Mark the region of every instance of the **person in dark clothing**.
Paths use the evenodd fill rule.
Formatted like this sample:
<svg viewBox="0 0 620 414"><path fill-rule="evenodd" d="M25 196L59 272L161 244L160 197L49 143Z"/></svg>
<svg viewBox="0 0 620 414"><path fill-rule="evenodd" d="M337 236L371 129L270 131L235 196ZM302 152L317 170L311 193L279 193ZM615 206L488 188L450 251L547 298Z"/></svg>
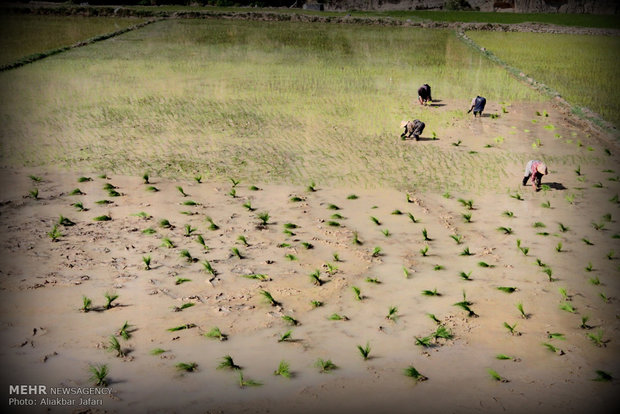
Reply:
<svg viewBox="0 0 620 414"><path fill-rule="evenodd" d="M473 109L474 116L479 115L481 116L486 104L486 98L478 96L476 96L471 102L471 106L468 112L466 113L470 113Z"/></svg>
<svg viewBox="0 0 620 414"><path fill-rule="evenodd" d="M404 128L404 132L400 135L402 140L413 137L418 142L419 138L425 127L425 124L419 120L415 119L414 121L405 121L401 122L401 128Z"/></svg>
<svg viewBox="0 0 620 414"><path fill-rule="evenodd" d="M427 84L423 84L418 90L418 99L420 104L423 105L427 103L428 102L432 101L431 91L431 87Z"/></svg>
<svg viewBox="0 0 620 414"><path fill-rule="evenodd" d="M548 170L546 164L541 161L537 160L530 160L526 166L522 183L525 186L530 178L531 177L532 181L532 185L537 191L540 190L542 176L548 174Z"/></svg>

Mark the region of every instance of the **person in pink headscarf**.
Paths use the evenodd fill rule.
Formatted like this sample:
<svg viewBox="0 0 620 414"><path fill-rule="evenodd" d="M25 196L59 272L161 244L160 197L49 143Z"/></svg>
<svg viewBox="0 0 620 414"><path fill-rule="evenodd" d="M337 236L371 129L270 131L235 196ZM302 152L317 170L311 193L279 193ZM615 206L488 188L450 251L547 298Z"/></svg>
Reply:
<svg viewBox="0 0 620 414"><path fill-rule="evenodd" d="M523 181L523 186L527 185L528 180L531 178L532 185L537 191L540 190L542 176L548 174L548 170L546 164L541 161L537 160L530 160L527 164L525 170Z"/></svg>

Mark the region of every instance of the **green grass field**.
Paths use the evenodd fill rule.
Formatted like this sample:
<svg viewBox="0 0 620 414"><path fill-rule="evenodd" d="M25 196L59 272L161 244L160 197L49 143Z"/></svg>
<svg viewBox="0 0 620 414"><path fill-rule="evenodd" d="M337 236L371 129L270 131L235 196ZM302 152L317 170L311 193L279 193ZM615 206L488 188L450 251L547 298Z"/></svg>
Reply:
<svg viewBox="0 0 620 414"><path fill-rule="evenodd" d="M71 45L98 35L116 31L139 23L145 20L136 18L119 18L55 16L13 15L0 14L0 65L7 64L29 55Z"/></svg>
<svg viewBox="0 0 620 414"><path fill-rule="evenodd" d="M3 163L38 165L48 164L127 173L141 173L145 169L163 174L189 176L200 170L214 177L236 176L261 181L305 183L312 178L323 183L404 186L414 182L422 187L463 186L454 157L475 165L483 159L433 148L396 145L401 119L424 118L428 135L466 117L463 109L436 110L420 108L415 101L419 85L426 82L433 84L435 99L461 99L481 91L489 100L538 101L544 99L464 45L449 31L402 28L201 20L174 20L161 22L88 47L76 49L0 75L4 98L0 108ZM430 163L444 164L450 174L449 182L440 182L424 167ZM494 179L491 173L489 181L466 184L481 187ZM501 175L500 160L495 174Z"/></svg>
<svg viewBox="0 0 620 414"><path fill-rule="evenodd" d="M558 34L520 33L500 33L476 31L467 33L468 36L509 64L556 90L570 103L589 108L617 126L620 126L620 98L617 93L617 83L620 76L620 38L604 36Z"/></svg>

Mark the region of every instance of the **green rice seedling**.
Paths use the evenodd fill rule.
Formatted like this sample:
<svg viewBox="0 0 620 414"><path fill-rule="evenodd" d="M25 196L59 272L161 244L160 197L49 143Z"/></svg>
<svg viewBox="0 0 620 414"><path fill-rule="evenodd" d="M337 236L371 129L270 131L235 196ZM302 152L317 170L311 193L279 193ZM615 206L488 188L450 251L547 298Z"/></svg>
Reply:
<svg viewBox="0 0 620 414"><path fill-rule="evenodd" d="M175 281L175 285L179 285L184 283L187 282L191 281L191 279L184 278L180 277L178 277Z"/></svg>
<svg viewBox="0 0 620 414"><path fill-rule="evenodd" d="M565 196L565 200L570 204L574 204L575 196L575 194L570 194Z"/></svg>
<svg viewBox="0 0 620 414"><path fill-rule="evenodd" d="M358 349L361 355L365 361L369 359L371 349L368 342L367 342L366 346L357 345L357 349Z"/></svg>
<svg viewBox="0 0 620 414"><path fill-rule="evenodd" d="M430 241L433 240L428 237L428 233L426 228L425 227L422 231L422 233L424 241Z"/></svg>
<svg viewBox="0 0 620 414"><path fill-rule="evenodd" d="M376 284L381 284L381 281L377 278L366 277L365 280L366 282Z"/></svg>
<svg viewBox="0 0 620 414"><path fill-rule="evenodd" d="M95 202L96 204L101 205L106 205L111 204L114 202L107 200L103 199L105 200L99 200Z"/></svg>
<svg viewBox="0 0 620 414"><path fill-rule="evenodd" d="M339 222L333 221L329 221L327 222L328 226L335 227L339 227L341 226Z"/></svg>
<svg viewBox="0 0 620 414"><path fill-rule="evenodd" d="M395 322L398 318L398 314L397 316L398 310L399 309L395 306L390 306L388 310L388 314L386 315L386 319Z"/></svg>
<svg viewBox="0 0 620 414"><path fill-rule="evenodd" d="M330 263L325 263L326 270L328 274L332 275L336 273L338 271L338 267Z"/></svg>
<svg viewBox="0 0 620 414"><path fill-rule="evenodd" d="M544 223L540 222L535 222L533 225L534 228L544 228L547 226Z"/></svg>
<svg viewBox="0 0 620 414"><path fill-rule="evenodd" d="M95 221L108 221L112 220L111 216L109 215L100 215L102 216L98 216L93 219Z"/></svg>
<svg viewBox="0 0 620 414"><path fill-rule="evenodd" d="M355 286L352 286L352 291L353 289L355 299L359 301L360 301L364 298L363 297L359 288Z"/></svg>
<svg viewBox="0 0 620 414"><path fill-rule="evenodd" d="M172 308L174 312L178 312L182 311L187 308L195 306L195 304L190 302L186 303L185 303L180 306L173 306Z"/></svg>
<svg viewBox="0 0 620 414"><path fill-rule="evenodd" d="M523 319L528 319L529 317L529 316L524 310L522 302L519 302L515 305L518 310L520 314Z"/></svg>
<svg viewBox="0 0 620 414"><path fill-rule="evenodd" d="M431 339L432 341L432 337L430 336L426 337L421 337L423 338L414 337L415 339L415 345L421 346L425 348L432 346Z"/></svg>
<svg viewBox="0 0 620 414"><path fill-rule="evenodd" d="M543 236L548 236L551 234L547 232L538 232L535 234Z"/></svg>
<svg viewBox="0 0 620 414"><path fill-rule="evenodd" d="M587 245L591 246L595 244L586 238L582 238L581 240Z"/></svg>
<svg viewBox="0 0 620 414"><path fill-rule="evenodd" d="M541 202L541 207L546 208L551 208L551 205L549 201L548 200L546 201L542 203Z"/></svg>
<svg viewBox="0 0 620 414"><path fill-rule="evenodd" d="M430 246L426 245L421 249L420 248L420 252L422 256L427 256L428 251Z"/></svg>
<svg viewBox="0 0 620 414"><path fill-rule="evenodd" d="M203 237L202 235L197 235L196 240L196 242L202 246L203 246L204 249L208 251L209 249L209 248L206 244L206 242Z"/></svg>
<svg viewBox="0 0 620 414"><path fill-rule="evenodd" d="M555 249L558 253L563 251L562 249L563 245L562 242L560 242L556 245Z"/></svg>
<svg viewBox="0 0 620 414"><path fill-rule="evenodd" d="M448 339L452 339L454 335L452 333L449 329L442 325L439 325L434 333L432 334L433 338L437 339L440 338L448 340Z"/></svg>
<svg viewBox="0 0 620 414"><path fill-rule="evenodd" d="M312 243L306 242L301 242L301 244L305 249L309 250L314 248L314 245L310 244Z"/></svg>
<svg viewBox="0 0 620 414"><path fill-rule="evenodd" d="M508 112L505 106L502 106L502 113L508 113Z"/></svg>
<svg viewBox="0 0 620 414"><path fill-rule="evenodd" d="M557 353L561 355L564 355L564 351L560 349L549 343L542 343L543 346L547 348L550 352Z"/></svg>
<svg viewBox="0 0 620 414"><path fill-rule="evenodd" d="M602 216L602 220L606 222L611 223L613 222L611 214L608 213Z"/></svg>
<svg viewBox="0 0 620 414"><path fill-rule="evenodd" d="M105 174L102 174L98 175L98 178L103 179L108 179L110 178L106 175L108 174L103 173Z"/></svg>
<svg viewBox="0 0 620 414"><path fill-rule="evenodd" d="M547 336L549 339L553 339L566 340L565 335L561 333L553 333L549 332L548 331Z"/></svg>
<svg viewBox="0 0 620 414"><path fill-rule="evenodd" d="M320 286L324 283L320 278L320 272L318 269L309 275L312 283L318 286Z"/></svg>
<svg viewBox="0 0 620 414"><path fill-rule="evenodd" d="M516 192L518 193L512 194L509 196L517 200L522 201L523 199L520 193Z"/></svg>
<svg viewBox="0 0 620 414"><path fill-rule="evenodd" d="M427 296L441 296L441 294L437 291L436 287L435 289L431 291L432 290L422 290L422 295Z"/></svg>
<svg viewBox="0 0 620 414"><path fill-rule="evenodd" d="M143 179L143 183L145 184L149 184L149 175L148 173L144 173L142 177Z"/></svg>
<svg viewBox="0 0 620 414"><path fill-rule="evenodd" d="M358 196L354 194L351 194L347 196L347 199L352 200L358 199L359 198Z"/></svg>
<svg viewBox="0 0 620 414"><path fill-rule="evenodd" d="M543 269L543 273L547 274L549 281L552 282L558 279L551 278L553 273L552 269L549 267L547 267Z"/></svg>
<svg viewBox="0 0 620 414"><path fill-rule="evenodd" d="M441 265L435 265L433 269L433 270L437 271L446 269L445 268L445 267Z"/></svg>
<svg viewBox="0 0 620 414"><path fill-rule="evenodd" d="M167 351L161 348L155 348L149 352L150 354L151 355L155 355L153 356L159 355L163 353L167 352Z"/></svg>
<svg viewBox="0 0 620 414"><path fill-rule="evenodd" d="M615 258L615 254L614 250L610 250L606 255L606 256L608 259L609 260L614 260Z"/></svg>
<svg viewBox="0 0 620 414"><path fill-rule="evenodd" d="M111 190L108 190L108 195L111 197L120 197L121 195L122 194L113 189L109 189Z"/></svg>
<svg viewBox="0 0 620 414"><path fill-rule="evenodd" d="M408 377L412 378L417 382L419 382L426 381L428 378L420 373L416 368L412 366L408 366L408 367L404 369L404 375Z"/></svg>
<svg viewBox="0 0 620 414"><path fill-rule="evenodd" d="M298 260L297 256L293 255L294 254L287 253L286 255L285 253L285 258L291 261L293 261Z"/></svg>
<svg viewBox="0 0 620 414"><path fill-rule="evenodd" d="M471 223L472 215L471 213L462 213L462 216L466 224L467 223Z"/></svg>
<svg viewBox="0 0 620 414"><path fill-rule="evenodd" d="M28 177L34 182L41 182L44 180L41 177L33 175L29 175Z"/></svg>
<svg viewBox="0 0 620 414"><path fill-rule="evenodd" d="M191 256L190 252L186 249L184 249L180 251L179 255L186 260L186 261L191 263L192 262L197 261L197 259L195 259Z"/></svg>
<svg viewBox="0 0 620 414"><path fill-rule="evenodd" d="M260 225L263 226L267 226L270 218L270 216L268 212L262 212L257 214L257 217L260 221Z"/></svg>
<svg viewBox="0 0 620 414"><path fill-rule="evenodd" d="M435 131L432 131L432 139L435 140L437 139L437 135Z"/></svg>
<svg viewBox="0 0 620 414"><path fill-rule="evenodd" d="M495 371L491 369L487 369L488 372L492 378L493 379L499 382L503 382L504 383L509 382L508 380L502 377Z"/></svg>
<svg viewBox="0 0 620 414"><path fill-rule="evenodd" d="M323 302L315 300L311 300L310 303L313 309L314 308L315 308L323 306Z"/></svg>
<svg viewBox="0 0 620 414"><path fill-rule="evenodd" d="M570 230L570 228L566 226L561 223L557 223L559 224L559 228L561 232L568 232L566 231Z"/></svg>
<svg viewBox="0 0 620 414"><path fill-rule="evenodd" d="M181 203L181 205L188 206L195 206L200 204L192 200L186 200Z"/></svg>
<svg viewBox="0 0 620 414"><path fill-rule="evenodd" d="M333 252L335 253L332 253L332 258L333 256L334 261L338 262L342 261L341 260L338 253L337 252Z"/></svg>
<svg viewBox="0 0 620 414"><path fill-rule="evenodd" d="M283 225L285 229L294 229L299 227L296 224L292 223L286 223Z"/></svg>
<svg viewBox="0 0 620 414"><path fill-rule="evenodd" d="M161 219L159 222L159 226L163 228L171 228L172 226L168 219Z"/></svg>
<svg viewBox="0 0 620 414"><path fill-rule="evenodd" d="M272 306L278 306L279 304L280 303L276 301L269 292L265 290L258 291L263 297L266 301L268 303Z"/></svg>
<svg viewBox="0 0 620 414"><path fill-rule="evenodd" d="M494 268L495 266L496 265L489 264L483 261L478 262L478 264L480 267L487 268Z"/></svg>
<svg viewBox="0 0 620 414"><path fill-rule="evenodd" d="M461 146L459 145L463 142L460 140L456 141L458 142L452 142L454 143L450 144L456 147Z"/></svg>
<svg viewBox="0 0 620 414"><path fill-rule="evenodd" d="M463 280L470 281L474 279L471 279L471 273L473 272L466 273L462 271L459 274L459 275Z"/></svg>
<svg viewBox="0 0 620 414"><path fill-rule="evenodd" d="M590 272L594 270L593 266L591 262L589 262L587 266L584 269L588 272Z"/></svg>
<svg viewBox="0 0 620 414"><path fill-rule="evenodd" d="M596 285L600 285L600 280L598 276L592 278L590 278L589 281L591 284Z"/></svg>
<svg viewBox="0 0 620 414"><path fill-rule="evenodd" d="M340 207L334 204L328 204L327 209L332 210L340 210Z"/></svg>
<svg viewBox="0 0 620 414"><path fill-rule="evenodd" d="M519 247L519 249L526 257L529 252L529 248L527 247Z"/></svg>
<svg viewBox="0 0 620 414"><path fill-rule="evenodd" d="M206 216L205 219L209 224L209 230L214 231L218 230L219 228L219 226L215 224L213 220L210 216Z"/></svg>
<svg viewBox="0 0 620 414"><path fill-rule="evenodd" d="M548 266L539 259L538 257L536 260L536 264L540 267L546 267Z"/></svg>
<svg viewBox="0 0 620 414"><path fill-rule="evenodd" d="M496 357L496 359L501 360L512 360L513 358L507 355L503 354L497 354Z"/></svg>
<svg viewBox="0 0 620 414"><path fill-rule="evenodd" d="M151 235L156 233L156 230L150 227L143 230L142 231L143 234Z"/></svg>
<svg viewBox="0 0 620 414"><path fill-rule="evenodd" d="M189 363L180 362L180 363L175 364L176 369L180 371L191 372L192 372L196 371L198 366L197 363L193 362Z"/></svg>
<svg viewBox="0 0 620 414"><path fill-rule="evenodd" d="M381 225L381 223L376 217L372 216L371 215L370 220L377 225Z"/></svg>
<svg viewBox="0 0 620 414"><path fill-rule="evenodd" d="M327 318L330 320L346 321L350 319L347 316L338 314L339 313L334 313Z"/></svg>
<svg viewBox="0 0 620 414"><path fill-rule="evenodd" d="M406 280L407 279L408 279L410 275L410 271L405 267L403 265L402 269Z"/></svg>
<svg viewBox="0 0 620 414"><path fill-rule="evenodd" d="M379 257L381 255L381 251L382 251L381 247L377 246L373 249L372 256L373 257Z"/></svg>
<svg viewBox="0 0 620 414"><path fill-rule="evenodd" d="M484 148L491 148L494 147L490 144L485 144Z"/></svg>
<svg viewBox="0 0 620 414"><path fill-rule="evenodd" d="M291 378L292 376L289 365L286 361L282 360L279 364L277 369L274 371L274 375L279 376L281 376L285 378Z"/></svg>
<svg viewBox="0 0 620 414"><path fill-rule="evenodd" d="M225 355L222 359L222 360L216 369L240 370L242 369L239 365L235 364L233 358L229 355Z"/></svg>
<svg viewBox="0 0 620 414"><path fill-rule="evenodd" d="M589 316L587 315L582 315L581 318L581 323L579 327L582 329L590 329L593 327L587 324L587 323L589 319Z"/></svg>
<svg viewBox="0 0 620 414"><path fill-rule="evenodd" d="M462 235L456 234L452 235L449 236L455 241L457 245L460 245L462 242Z"/></svg>
<svg viewBox="0 0 620 414"><path fill-rule="evenodd" d="M146 189L146 191L153 192L157 192L160 190L157 187L153 186L147 186Z"/></svg>
<svg viewBox="0 0 620 414"><path fill-rule="evenodd" d="M319 370L320 373L327 373L335 369L337 369L337 366L330 360L324 360L320 358L316 361L315 366L320 369Z"/></svg>
<svg viewBox="0 0 620 414"><path fill-rule="evenodd" d="M292 330L288 330L288 331L281 335L281 336L278 340L278 342L283 342L287 341L292 340Z"/></svg>
<svg viewBox="0 0 620 414"><path fill-rule="evenodd" d="M427 313L426 315L437 324L440 325L441 323L441 321L433 314Z"/></svg>
<svg viewBox="0 0 620 414"><path fill-rule="evenodd" d="M501 226L497 228L497 230L502 232L507 235L514 233L512 229L508 227Z"/></svg>
<svg viewBox="0 0 620 414"><path fill-rule="evenodd" d="M409 211L407 214L410 220L414 223L418 223L419 221L419 219L416 219Z"/></svg>
<svg viewBox="0 0 620 414"><path fill-rule="evenodd" d="M184 231L184 236L186 237L190 237L197 229L192 227L188 224L187 223L184 227L185 233Z"/></svg>
<svg viewBox="0 0 620 414"><path fill-rule="evenodd" d="M145 265L145 270L151 270L150 263L151 265L151 256L149 255L145 256L143 256L142 259Z"/></svg>
<svg viewBox="0 0 620 414"><path fill-rule="evenodd" d="M604 382L608 382L613 380L613 379L612 375L604 371L600 370L596 370L595 372L597 375L597 377L593 379L593 381Z"/></svg>
<svg viewBox="0 0 620 414"><path fill-rule="evenodd" d="M340 220L344 219L344 216L341 215L337 213L333 214L330 218L336 220Z"/></svg>
<svg viewBox="0 0 620 414"><path fill-rule="evenodd" d="M358 234L359 233L355 232L353 234L353 244L356 245L362 245L363 243L359 238Z"/></svg>
<svg viewBox="0 0 620 414"><path fill-rule="evenodd" d="M163 237L162 240L162 246L168 248L174 248L175 246L173 242L168 238L167 237Z"/></svg>
<svg viewBox="0 0 620 414"><path fill-rule="evenodd" d="M106 309L110 309L112 306L112 302L118 299L119 295L114 293L108 292L107 291L104 295L105 299L106 299L106 303L104 307Z"/></svg>
<svg viewBox="0 0 620 414"><path fill-rule="evenodd" d="M54 242L58 241L59 238L63 236L63 235L58 229L58 225L56 224L52 227L51 231L50 231L46 234L51 238L52 242Z"/></svg>
<svg viewBox="0 0 620 414"><path fill-rule="evenodd" d="M268 276L265 274L246 274L241 276L248 279L258 280L263 281L270 280Z"/></svg>
<svg viewBox="0 0 620 414"><path fill-rule="evenodd" d="M387 237L391 236L391 234L389 230L387 229L383 229L382 232L383 233L385 237Z"/></svg>
<svg viewBox="0 0 620 414"><path fill-rule="evenodd" d="M314 181L312 181L307 187L307 191L309 192L313 192L317 191L316 189L316 185Z"/></svg>
<svg viewBox="0 0 620 414"><path fill-rule="evenodd" d="M570 301L571 299L571 298L568 294L565 288L559 288L558 290L562 297L562 300L566 301Z"/></svg>
<svg viewBox="0 0 620 414"><path fill-rule="evenodd" d="M247 209L247 210L251 212L255 210L256 209L252 207L251 202L252 201L246 201L242 206Z"/></svg>
<svg viewBox="0 0 620 414"><path fill-rule="evenodd" d="M287 315L283 315L281 318L282 318L282 320L291 325L296 326L300 325L300 322L291 316Z"/></svg>
<svg viewBox="0 0 620 414"><path fill-rule="evenodd" d="M79 189L79 188L76 188L70 192L69 195L72 196L79 195L83 195L86 194Z"/></svg>
<svg viewBox="0 0 620 414"><path fill-rule="evenodd" d="M241 235L237 237L237 241L244 245L245 247L250 246L250 245L247 240L245 236L243 235Z"/></svg>
<svg viewBox="0 0 620 414"><path fill-rule="evenodd" d="M599 223L593 222L591 223L594 229L599 231L604 229L605 227L605 223Z"/></svg>
<svg viewBox="0 0 620 414"><path fill-rule="evenodd" d="M492 114L489 115L491 119L495 119L499 118L499 114L490 113Z"/></svg>
<svg viewBox="0 0 620 414"><path fill-rule="evenodd" d="M33 188L33 189L29 191L29 193L30 197L36 200L40 199L38 198L39 194L39 190L37 188Z"/></svg>
<svg viewBox="0 0 620 414"><path fill-rule="evenodd" d="M514 217L514 213L511 211L505 210L502 214L507 217L512 218Z"/></svg>
<svg viewBox="0 0 620 414"><path fill-rule="evenodd" d="M90 365L89 368L89 372L91 373L91 377L88 379L96 386L107 386L107 377L109 373L108 368L106 364L101 364L96 366Z"/></svg>
<svg viewBox="0 0 620 414"><path fill-rule="evenodd" d="M201 184L202 182L202 177L203 179L202 175L198 174L193 177L196 182L196 183Z"/></svg>
<svg viewBox="0 0 620 414"><path fill-rule="evenodd" d="M231 250L233 256L235 256L240 259L244 259L244 257L241 252L237 247L232 247Z"/></svg>
<svg viewBox="0 0 620 414"><path fill-rule="evenodd" d="M187 329L191 329L196 327L196 324L191 323L187 323L184 325L174 326L174 327L166 329L169 332L174 332L181 331Z"/></svg>
<svg viewBox="0 0 620 414"><path fill-rule="evenodd" d="M292 202L300 202L304 200L300 197L296 196L292 196L289 200Z"/></svg>
<svg viewBox="0 0 620 414"><path fill-rule="evenodd" d="M107 183L103 185L103 190L108 191L117 189L119 187L117 187L110 183Z"/></svg>
<svg viewBox="0 0 620 414"><path fill-rule="evenodd" d="M106 348L107 352L116 352L116 356L118 357L122 357L126 356L119 342L115 336L110 336L108 344Z"/></svg>
<svg viewBox="0 0 620 414"><path fill-rule="evenodd" d="M84 294L82 297L82 307L80 310L84 312L89 312L91 309L92 304L92 300L86 296Z"/></svg>
<svg viewBox="0 0 620 414"><path fill-rule="evenodd" d="M118 335L121 336L124 340L128 340L131 336L131 332L130 329L131 325L126 321L120 329L119 328Z"/></svg>
<svg viewBox="0 0 620 414"><path fill-rule="evenodd" d="M468 210L472 210L474 209L473 204L473 200L466 200L462 198L459 198L458 201L462 206L467 208Z"/></svg>
<svg viewBox="0 0 620 414"><path fill-rule="evenodd" d="M497 289L506 293L512 293L518 289L516 287L500 286L501 287L497 287Z"/></svg>
<svg viewBox="0 0 620 414"><path fill-rule="evenodd" d="M232 182L232 187L235 188L240 182L240 180L237 180L233 178L230 178L231 184Z"/></svg>
<svg viewBox="0 0 620 414"><path fill-rule="evenodd" d="M404 213L401 210L397 209L394 210L390 213L393 215L401 215Z"/></svg>
<svg viewBox="0 0 620 414"><path fill-rule="evenodd" d="M598 183L595 183L591 186L594 188L603 188L603 184L600 182L596 182Z"/></svg>
<svg viewBox="0 0 620 414"><path fill-rule="evenodd" d="M188 195L188 194L184 192L183 188L180 186L176 186L176 189L180 192L183 197L187 197Z"/></svg>
<svg viewBox="0 0 620 414"><path fill-rule="evenodd" d="M511 335L515 335L520 336L520 333L517 331L516 330L517 323L516 323L513 325L508 324L507 322L503 322L503 326L508 330Z"/></svg>
<svg viewBox="0 0 620 414"><path fill-rule="evenodd" d="M237 197L236 190L237 189L233 188L229 191L229 195L233 198L236 198Z"/></svg>
<svg viewBox="0 0 620 414"><path fill-rule="evenodd" d="M559 308L566 311L570 313L576 313L576 309L569 303L568 302L564 302L560 304Z"/></svg>
<svg viewBox="0 0 620 414"><path fill-rule="evenodd" d="M605 303L609 303L611 299L604 294L606 293L601 292L600 294L599 292L599 297L601 297L601 298Z"/></svg>
<svg viewBox="0 0 620 414"><path fill-rule="evenodd" d="M220 329L217 327L213 327L210 331L204 334L205 337L214 339L218 339L219 341L223 341L227 340L228 336L227 335L222 333Z"/></svg>
<svg viewBox="0 0 620 414"><path fill-rule="evenodd" d="M291 237L296 235L296 234L289 230L284 229L286 230L283 231L284 235L285 233L286 235Z"/></svg>
<svg viewBox="0 0 620 414"><path fill-rule="evenodd" d="M610 197L609 201L616 204L620 203L620 199L617 193L616 195L614 195L611 199Z"/></svg>

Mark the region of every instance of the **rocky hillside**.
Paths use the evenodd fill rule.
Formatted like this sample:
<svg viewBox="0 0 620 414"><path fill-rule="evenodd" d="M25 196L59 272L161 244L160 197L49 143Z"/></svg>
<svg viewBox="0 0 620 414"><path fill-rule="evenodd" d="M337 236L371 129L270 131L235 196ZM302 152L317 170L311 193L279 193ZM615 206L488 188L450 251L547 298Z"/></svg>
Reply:
<svg viewBox="0 0 620 414"><path fill-rule="evenodd" d="M541 12L548 13L583 13L606 14L618 14L620 10L620 2L613 0L323 0L327 10L422 10L461 9L469 7L474 10L531 13Z"/></svg>

